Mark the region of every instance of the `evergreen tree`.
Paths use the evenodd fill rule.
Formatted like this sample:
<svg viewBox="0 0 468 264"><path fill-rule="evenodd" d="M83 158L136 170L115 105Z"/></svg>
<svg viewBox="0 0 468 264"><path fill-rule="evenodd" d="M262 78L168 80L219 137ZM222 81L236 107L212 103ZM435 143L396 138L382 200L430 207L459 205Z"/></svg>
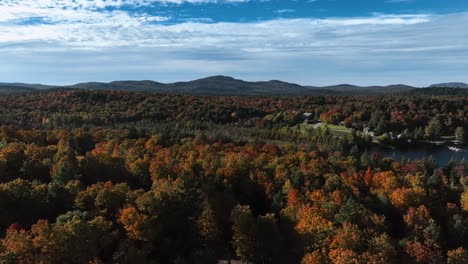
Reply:
<svg viewBox="0 0 468 264"><path fill-rule="evenodd" d="M437 118L433 118L428 124L425 129L425 136L427 139L434 140L439 139L442 134L442 125L439 119Z"/></svg>
<svg viewBox="0 0 468 264"><path fill-rule="evenodd" d="M467 134L464 128L465 127L457 127L455 131L455 134L456 140L463 144L465 144L467 140Z"/></svg>

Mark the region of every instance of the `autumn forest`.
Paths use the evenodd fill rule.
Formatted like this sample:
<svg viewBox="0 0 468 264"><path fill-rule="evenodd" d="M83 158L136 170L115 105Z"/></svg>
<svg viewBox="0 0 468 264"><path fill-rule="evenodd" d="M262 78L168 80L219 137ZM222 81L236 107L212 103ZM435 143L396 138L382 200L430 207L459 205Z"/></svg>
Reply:
<svg viewBox="0 0 468 264"><path fill-rule="evenodd" d="M446 165L428 157L421 159L390 158L380 153L377 149L416 148L426 144L454 143L454 149L464 149L468 141L468 98L464 95L449 95L436 89L430 94L282 96L197 96L125 91L96 91L80 89L54 89L45 91L0 96L0 263L227 263L232 260L247 263L336 263L440 263L459 264L468 263L468 163L464 160L452 160Z"/></svg>

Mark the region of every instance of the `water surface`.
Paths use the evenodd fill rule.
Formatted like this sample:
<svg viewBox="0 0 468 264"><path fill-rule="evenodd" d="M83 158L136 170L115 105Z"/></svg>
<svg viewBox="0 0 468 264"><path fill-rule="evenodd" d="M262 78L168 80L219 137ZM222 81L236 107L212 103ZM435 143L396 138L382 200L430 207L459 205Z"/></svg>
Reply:
<svg viewBox="0 0 468 264"><path fill-rule="evenodd" d="M458 148L462 148L463 152L457 152L449 149L449 145L428 145L426 146L418 146L406 147L394 149L379 147L374 147L369 150L369 154L376 153L380 153L384 157L388 157L398 161L404 159L415 160L428 159L432 159L441 167L446 166L451 161L459 161L461 160L468 161L468 147L455 146Z"/></svg>

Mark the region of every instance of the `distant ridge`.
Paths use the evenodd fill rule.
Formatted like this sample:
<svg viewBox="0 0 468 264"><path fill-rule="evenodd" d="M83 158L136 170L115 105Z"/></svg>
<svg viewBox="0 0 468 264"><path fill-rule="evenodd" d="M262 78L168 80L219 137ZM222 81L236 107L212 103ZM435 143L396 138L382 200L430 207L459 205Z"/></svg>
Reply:
<svg viewBox="0 0 468 264"><path fill-rule="evenodd" d="M265 94L269 95L274 94L280 95L283 94L287 95L294 94L313 94L320 93L320 91L312 91L306 87L295 84L278 81L258 82L249 82L232 78L227 76L214 76L186 82L178 82L166 84L152 81L116 81L108 83L98 83L94 82L88 83L82 83L70 86L72 88L79 88L97 90L121 90L142 91L184 94L209 95L260 95Z"/></svg>
<svg viewBox="0 0 468 264"><path fill-rule="evenodd" d="M4 84L0 84L0 95L11 94L20 94L25 93L36 92L39 90L34 88L21 86L8 85Z"/></svg>
<svg viewBox="0 0 468 264"><path fill-rule="evenodd" d="M6 94L23 93L53 89L64 89L62 88L72 89L107 90L131 91L166 93L196 95L239 95L237 96L250 95L375 95L398 94L405 93L409 94L436 93L432 90L422 90L418 88L402 84L398 84L385 86L359 86L348 84L341 84L337 85L320 87L316 86L307 86L276 80L252 82L237 79L227 76L218 75L190 81L169 83L163 83L150 80L132 81L134 80L122 81L115 81L107 83L99 82L95 82L79 83L74 85L62 86L53 86L38 84L12 83L0 83L0 94ZM468 88L468 84L460 83L446 83L433 85L430 87L459 87ZM450 90L444 90L444 94L450 94ZM454 94L460 94L459 90Z"/></svg>
<svg viewBox="0 0 468 264"><path fill-rule="evenodd" d="M435 86L435 87L422 88L418 89L414 89L409 92L412 95L420 95L439 96L468 96L468 89L466 88L459 88L443 87L439 87Z"/></svg>
<svg viewBox="0 0 468 264"><path fill-rule="evenodd" d="M340 84L338 85L322 87L320 88L323 89L342 93L361 94L389 94L401 92L406 92L417 88L401 84L392 85L384 86L358 86L347 84Z"/></svg>
<svg viewBox="0 0 468 264"><path fill-rule="evenodd" d="M10 86L11 87L21 87L25 88L42 89L48 89L55 86L48 85L36 84L18 83L1 83L0 81L0 87Z"/></svg>
<svg viewBox="0 0 468 264"><path fill-rule="evenodd" d="M451 88L463 88L468 89L468 84L460 82L449 82L451 83L446 83L434 84L429 87L432 87Z"/></svg>
<svg viewBox="0 0 468 264"><path fill-rule="evenodd" d="M122 90L145 91L152 91L156 90L161 89L166 85L164 84L153 81L145 80L143 81L116 81L108 83L93 82L74 84L76 85L66 86L69 88L76 88L96 90Z"/></svg>

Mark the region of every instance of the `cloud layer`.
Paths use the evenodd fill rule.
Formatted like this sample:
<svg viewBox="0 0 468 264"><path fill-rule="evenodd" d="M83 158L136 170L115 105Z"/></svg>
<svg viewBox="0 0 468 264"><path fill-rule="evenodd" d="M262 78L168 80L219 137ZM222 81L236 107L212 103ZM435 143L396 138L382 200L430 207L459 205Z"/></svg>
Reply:
<svg viewBox="0 0 468 264"><path fill-rule="evenodd" d="M377 14L367 17L315 19L311 18L293 19L277 19L246 23L203 23L201 19L194 18L182 23L162 23L171 20L171 16L149 14L139 9L125 9L121 6L138 6L158 3L243 2L243 0L219 1L197 0L171 0L163 1L141 0L60 1L44 0L8 0L0 2L0 55L3 59L0 63L0 81L32 81L52 83L67 83L91 80L138 79L155 79L165 81L195 78L213 74L227 74L249 79L282 79L310 84L328 84L342 82L352 82L362 84L400 82L423 85L438 81L450 81L466 76L468 65L468 32L463 25L468 25L468 13L461 13L442 15L424 14L391 15Z"/></svg>

